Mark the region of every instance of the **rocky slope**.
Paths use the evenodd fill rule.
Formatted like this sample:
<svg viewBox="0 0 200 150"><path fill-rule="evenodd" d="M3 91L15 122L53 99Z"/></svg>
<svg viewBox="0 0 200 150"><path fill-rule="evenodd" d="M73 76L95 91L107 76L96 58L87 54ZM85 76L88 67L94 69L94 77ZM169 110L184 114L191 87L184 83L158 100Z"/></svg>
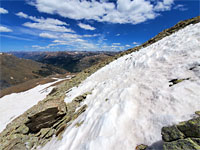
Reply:
<svg viewBox="0 0 200 150"><path fill-rule="evenodd" d="M63 74L67 72L66 70L55 67L51 65L48 65L36 62L31 60L23 59L18 58L10 54L5 53L1 53L0 58L0 71L1 69L0 76L0 90L10 87L14 85L28 81L32 79L36 79L39 78L44 77L55 74Z"/></svg>
<svg viewBox="0 0 200 150"><path fill-rule="evenodd" d="M81 120L81 116L85 112L89 112L86 110L93 108L88 106L89 98L92 103L92 96L94 91L85 86L79 86L88 91L84 92L80 89L74 91L75 92L71 97L71 101L66 102L66 106L64 102L66 95L66 93L70 93L70 90L72 90L72 95L74 90L70 88L77 86L84 80L99 69L116 59L119 61L122 59L127 59L128 62L130 57L118 59L120 57L127 54L132 52L137 51L143 47L146 47L175 32L181 29L190 24L194 24L200 22L200 17L195 18L178 23L175 27L169 29L162 32L157 36L140 46L122 53L103 62L93 66L91 68L87 69L80 73L75 77L70 80L63 83L58 86L42 101L28 110L22 115L17 118L7 126L7 127L0 135L0 149L21 149L19 150L35 148L39 145L45 145L49 141L51 141L52 146L57 144L52 143L53 134L60 139L64 140L62 138L62 134L66 129L71 128L67 131L74 131L72 127L74 126L81 130L85 125L86 120ZM104 103L109 105L113 100L109 98L105 98ZM189 68L195 70L195 64ZM186 78L179 78L179 80L182 79L181 81L185 81ZM46 149L52 148L47 145ZM169 83L172 79L167 82L169 88ZM95 85L94 81L91 85ZM172 90L176 85L172 86ZM123 122L123 120L119 120L119 122ZM125 104L121 106L122 109ZM103 84L102 87L106 87ZM154 119L153 122L157 122ZM162 85L161 83L157 85ZM101 106L100 108L105 108ZM132 106L131 110L134 108ZM99 86L98 84L95 86ZM140 63L137 64L140 65Z"/></svg>
<svg viewBox="0 0 200 150"><path fill-rule="evenodd" d="M200 116L199 116L187 121L185 121L180 123L176 125L165 127L162 128L162 132L161 132L164 143L163 148L165 150L199 150L200 148Z"/></svg>

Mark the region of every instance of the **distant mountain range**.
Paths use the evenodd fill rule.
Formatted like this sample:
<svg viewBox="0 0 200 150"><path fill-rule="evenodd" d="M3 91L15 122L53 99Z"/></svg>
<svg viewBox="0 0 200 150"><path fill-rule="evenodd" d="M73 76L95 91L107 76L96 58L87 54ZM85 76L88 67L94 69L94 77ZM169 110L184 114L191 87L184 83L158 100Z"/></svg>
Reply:
<svg viewBox="0 0 200 150"><path fill-rule="evenodd" d="M80 72L85 69L106 59L116 54L116 52L11 52L7 53L1 53L0 58L0 74L0 90L25 82L30 80L57 74L74 73Z"/></svg>
<svg viewBox="0 0 200 150"><path fill-rule="evenodd" d="M76 73L81 71L110 57L115 55L117 53L115 52L10 52L14 55L20 58L30 59L38 62L48 64L53 65L60 68L67 70L69 72Z"/></svg>

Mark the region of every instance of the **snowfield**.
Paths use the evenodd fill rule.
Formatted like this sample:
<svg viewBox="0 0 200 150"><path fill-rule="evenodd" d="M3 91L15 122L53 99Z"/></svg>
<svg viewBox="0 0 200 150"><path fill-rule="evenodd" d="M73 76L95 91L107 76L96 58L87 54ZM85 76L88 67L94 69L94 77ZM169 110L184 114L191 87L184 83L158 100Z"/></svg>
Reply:
<svg viewBox="0 0 200 150"><path fill-rule="evenodd" d="M9 95L3 96L5 97L0 98L0 132L1 132L5 129L7 124L8 124L13 120L22 114L30 108L35 105L40 101L44 99L51 91L53 89L53 85L52 87L48 87L58 82L63 80L64 79L59 79L56 81L45 84L36 86L36 87L26 91L25 92L15 93Z"/></svg>
<svg viewBox="0 0 200 150"><path fill-rule="evenodd" d="M87 92L92 92L92 94L87 96L86 100L81 105L88 104L87 110L81 115L65 130L62 141L54 138L44 147L38 149L49 150L129 150L134 149L139 144L153 145L151 148L160 150L161 130L162 126L170 125L191 118L195 111L200 110L200 23L187 27L141 50L122 57L116 60L99 70L84 81L78 87L74 87L67 95L65 101L70 103L75 97ZM191 78L169 87L169 81L173 79L184 79ZM75 127L75 123L84 121L81 126Z"/></svg>

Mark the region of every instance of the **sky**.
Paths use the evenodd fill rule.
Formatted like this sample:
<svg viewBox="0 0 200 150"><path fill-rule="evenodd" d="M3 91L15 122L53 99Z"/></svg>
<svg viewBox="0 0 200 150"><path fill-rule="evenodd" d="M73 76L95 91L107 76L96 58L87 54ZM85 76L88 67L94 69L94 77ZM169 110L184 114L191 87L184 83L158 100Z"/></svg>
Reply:
<svg viewBox="0 0 200 150"><path fill-rule="evenodd" d="M141 44L153 37L163 30L170 27L183 20L198 16L200 13L200 0L0 0L0 52L21 51L123 51Z"/></svg>

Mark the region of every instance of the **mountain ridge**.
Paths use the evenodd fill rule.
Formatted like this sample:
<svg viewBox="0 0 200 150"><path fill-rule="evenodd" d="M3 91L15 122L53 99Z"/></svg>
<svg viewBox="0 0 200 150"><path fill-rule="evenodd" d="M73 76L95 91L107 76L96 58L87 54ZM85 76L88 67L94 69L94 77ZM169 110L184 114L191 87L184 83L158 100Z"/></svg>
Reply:
<svg viewBox="0 0 200 150"><path fill-rule="evenodd" d="M41 63L53 65L60 68L67 70L68 72L75 73L80 72L85 69L97 63L117 54L117 52L92 52L82 51L84 52L79 51L73 52L63 51L60 51L56 52L10 52L14 55L20 58L30 59Z"/></svg>

